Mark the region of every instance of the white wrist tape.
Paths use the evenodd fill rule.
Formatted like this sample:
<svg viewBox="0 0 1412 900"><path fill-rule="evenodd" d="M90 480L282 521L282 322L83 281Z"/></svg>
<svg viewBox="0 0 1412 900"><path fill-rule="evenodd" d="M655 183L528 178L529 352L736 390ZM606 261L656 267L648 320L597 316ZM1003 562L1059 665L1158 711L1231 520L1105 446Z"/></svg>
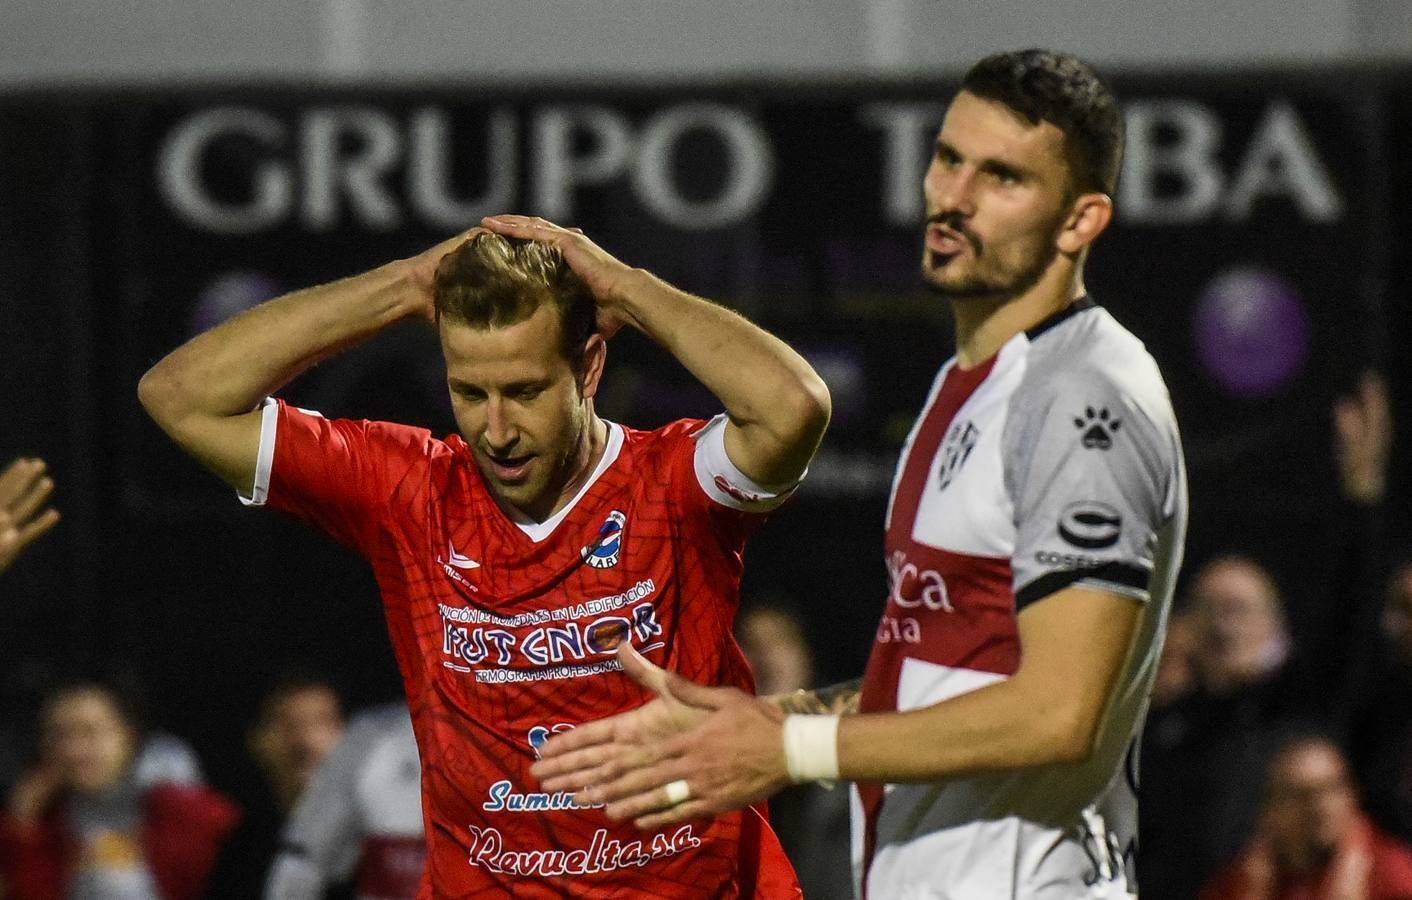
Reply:
<svg viewBox="0 0 1412 900"><path fill-rule="evenodd" d="M837 779L839 773L837 739L840 717L835 715L809 715L793 714L786 716L783 727L783 741L787 772L792 782L799 783L810 781Z"/></svg>

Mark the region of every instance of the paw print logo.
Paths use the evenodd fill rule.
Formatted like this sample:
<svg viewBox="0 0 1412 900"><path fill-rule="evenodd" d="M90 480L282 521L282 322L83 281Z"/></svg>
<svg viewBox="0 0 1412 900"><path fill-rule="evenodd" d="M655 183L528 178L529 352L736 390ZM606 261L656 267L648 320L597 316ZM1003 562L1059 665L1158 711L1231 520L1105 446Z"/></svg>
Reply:
<svg viewBox="0 0 1412 900"><path fill-rule="evenodd" d="M1082 432L1082 443L1085 448L1107 450L1112 446L1114 436L1121 428L1121 421L1111 416L1107 409L1087 406L1083 416L1075 416L1073 420L1076 429Z"/></svg>

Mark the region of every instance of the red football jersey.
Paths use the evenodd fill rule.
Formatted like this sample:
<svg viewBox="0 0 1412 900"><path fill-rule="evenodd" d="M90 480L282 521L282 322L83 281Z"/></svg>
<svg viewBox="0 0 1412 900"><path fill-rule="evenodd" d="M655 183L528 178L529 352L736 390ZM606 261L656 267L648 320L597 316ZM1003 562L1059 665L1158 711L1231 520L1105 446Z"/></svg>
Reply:
<svg viewBox="0 0 1412 900"><path fill-rule="evenodd" d="M754 690L747 664L732 636L745 538L762 521L755 487L710 471L696 445L722 422L679 421L649 433L611 424L608 446L590 482L559 515L534 527L510 521L488 492L461 437L436 440L426 430L382 422L331 420L281 404L268 406L254 498L313 524L360 552L374 567L419 746L428 862L420 897L799 897L799 890L776 837L755 808L645 834L629 823L611 823L600 809L576 807L569 793L545 794L528 771L539 746L553 733L638 706L651 696L621 672L613 651L625 639L654 662L697 682Z"/></svg>

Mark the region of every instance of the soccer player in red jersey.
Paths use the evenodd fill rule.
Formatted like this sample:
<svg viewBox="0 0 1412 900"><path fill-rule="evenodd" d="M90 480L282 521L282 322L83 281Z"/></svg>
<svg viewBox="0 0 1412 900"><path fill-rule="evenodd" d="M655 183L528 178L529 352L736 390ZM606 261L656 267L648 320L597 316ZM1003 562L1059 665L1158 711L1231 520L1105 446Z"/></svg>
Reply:
<svg viewBox="0 0 1412 900"><path fill-rule="evenodd" d="M827 389L804 360L783 343L735 314L621 263L579 233L536 219L506 215L414 257L348 279L280 297L194 338L157 364L142 380L139 395L151 415L179 445L237 489L247 503L269 505L312 523L367 557L377 578L420 749L428 862L419 897L797 897L796 881L773 833L755 808L646 833L574 802L571 792L543 793L528 772L547 736L643 702L650 695L622 672L614 651L623 642L700 682L750 688L750 671L731 635L745 538L800 480L830 415ZM440 441L422 429L384 422L333 420L266 398L307 367L402 320L416 316L437 322L458 433ZM721 401L727 412L709 421L679 420L652 432L601 420L592 403L604 369L607 336L628 323L663 345Z"/></svg>

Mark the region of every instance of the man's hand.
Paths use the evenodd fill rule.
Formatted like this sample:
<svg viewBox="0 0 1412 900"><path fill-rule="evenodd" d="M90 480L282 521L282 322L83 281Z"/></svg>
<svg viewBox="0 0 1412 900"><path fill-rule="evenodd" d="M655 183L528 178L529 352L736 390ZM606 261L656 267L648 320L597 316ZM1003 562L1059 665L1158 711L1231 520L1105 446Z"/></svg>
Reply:
<svg viewBox="0 0 1412 900"><path fill-rule="evenodd" d="M624 643L617 654L626 674L657 694L657 698L633 710L581 725L553 737L540 748L540 760L530 770L540 780L566 785L554 790L576 790L603 780L608 776L611 760L632 759L666 739L687 731L707 717L710 711L693 707L676 698L667 690L667 681L679 678L645 659L629 644Z"/></svg>
<svg viewBox="0 0 1412 900"><path fill-rule="evenodd" d="M55 526L59 520L59 512L46 506L53 490L53 482L46 474L46 465L43 460L18 458L0 473L0 573L8 568L25 550L28 546Z"/></svg>
<svg viewBox="0 0 1412 900"><path fill-rule="evenodd" d="M411 281L418 293L424 301L424 306L418 309L417 316L435 323L434 285L436 272L443 258L466 242L478 232L486 230L478 227L472 228L433 246L412 257L402 260L401 264L405 266Z"/></svg>
<svg viewBox="0 0 1412 900"><path fill-rule="evenodd" d="M505 214L483 218L482 225L487 229L503 236L549 243L558 248L573 271L586 283L597 302L599 330L605 338L610 337L630 319L623 311L623 300L629 288L628 283L639 270L627 265L598 246L576 228L564 228L540 218Z"/></svg>
<svg viewBox="0 0 1412 900"><path fill-rule="evenodd" d="M1386 384L1382 376L1374 372L1367 372L1361 377L1355 393L1336 400L1333 409L1335 431L1335 454L1338 466L1342 493L1349 501L1371 505L1381 502L1385 496L1388 467L1393 437L1393 422Z"/></svg>
<svg viewBox="0 0 1412 900"><path fill-rule="evenodd" d="M606 804L606 815L613 820L632 819L640 829L654 829L670 823L728 812L764 798L788 784L782 737L783 713L772 703L731 688L702 687L647 663L626 644L618 653L627 674L656 693L659 698L636 710L579 727L550 739L541 749L542 760L531 769L547 791L578 790L575 800L586 805ZM681 801L668 786L684 782L687 798Z"/></svg>

